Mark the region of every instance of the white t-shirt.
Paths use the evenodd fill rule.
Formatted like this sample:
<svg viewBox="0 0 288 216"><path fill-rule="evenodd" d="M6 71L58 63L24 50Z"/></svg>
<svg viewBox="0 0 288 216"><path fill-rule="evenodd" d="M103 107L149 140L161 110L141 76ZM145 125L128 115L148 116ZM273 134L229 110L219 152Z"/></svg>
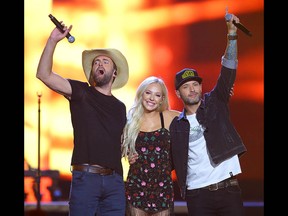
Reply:
<svg viewBox="0 0 288 216"><path fill-rule="evenodd" d="M206 147L206 142L203 133L204 129L199 123L196 118L196 113L191 115L187 115L190 125L189 145L188 156L188 166L186 182L187 182L187 188L188 190L200 188L216 183L235 175L241 173L241 169L239 159L237 155L230 158L217 165L213 164Z"/></svg>

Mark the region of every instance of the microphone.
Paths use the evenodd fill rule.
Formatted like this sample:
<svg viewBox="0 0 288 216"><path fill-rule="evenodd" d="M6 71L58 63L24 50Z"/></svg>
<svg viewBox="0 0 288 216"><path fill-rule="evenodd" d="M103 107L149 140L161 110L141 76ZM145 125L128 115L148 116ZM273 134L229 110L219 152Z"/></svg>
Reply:
<svg viewBox="0 0 288 216"><path fill-rule="evenodd" d="M49 16L51 20L62 33L64 33L63 26L61 24L53 15L49 14ZM75 38L68 33L66 36L66 37L70 43L73 43L75 40Z"/></svg>
<svg viewBox="0 0 288 216"><path fill-rule="evenodd" d="M236 23L233 19L232 23L239 29L249 36L252 36L252 33L242 24L240 23ZM232 15L228 13L225 15L225 18L226 22L230 21L230 20L232 17Z"/></svg>

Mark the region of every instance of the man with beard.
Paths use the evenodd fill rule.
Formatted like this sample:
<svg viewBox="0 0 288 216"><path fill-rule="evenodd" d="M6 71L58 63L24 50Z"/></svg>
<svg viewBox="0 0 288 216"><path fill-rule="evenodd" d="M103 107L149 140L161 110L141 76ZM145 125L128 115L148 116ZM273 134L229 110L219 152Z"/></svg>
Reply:
<svg viewBox="0 0 288 216"><path fill-rule="evenodd" d="M182 198L186 200L189 216L210 216L214 215L229 216L244 216L244 209L241 194L241 189L238 182L237 177L242 171L240 166L239 157L246 152L246 148L230 119L229 104L229 99L233 92L233 87L236 76L236 72L238 64L237 51L237 29L233 22L240 23L239 18L231 13L231 19L226 20L227 30L227 42L225 52L221 60L221 70L216 84L212 90L204 94L202 99L202 79L194 68L185 68L178 72L175 77L175 83L176 95L183 103L184 107L179 117L174 118L170 125L171 143L173 161L178 183Z"/></svg>
<svg viewBox="0 0 288 216"><path fill-rule="evenodd" d="M121 150L122 134L126 121L126 105L112 95L112 89L121 88L127 83L129 75L129 70L127 60L121 52L115 49L94 49L82 51L82 64L88 83L76 80L64 78L52 70L53 62L53 56L56 46L71 30L72 26L68 28L62 22L63 28L63 32L56 27L51 33L41 56L38 67L36 77L52 90L62 95L69 101L74 138L74 146L71 161L71 166L72 178L69 197L69 216L88 216L101 215L106 215L123 216L125 213L125 192L121 159Z"/></svg>

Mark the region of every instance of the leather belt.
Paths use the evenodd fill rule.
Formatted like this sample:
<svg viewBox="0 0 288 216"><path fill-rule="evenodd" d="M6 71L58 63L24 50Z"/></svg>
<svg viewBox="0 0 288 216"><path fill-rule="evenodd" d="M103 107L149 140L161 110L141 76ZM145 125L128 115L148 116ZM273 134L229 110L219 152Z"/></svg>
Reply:
<svg viewBox="0 0 288 216"><path fill-rule="evenodd" d="M203 189L208 189L210 191L215 191L219 189L225 188L231 186L235 186L239 185L238 182L239 181L235 178L230 178L226 179L220 182L213 184L207 186L202 188Z"/></svg>
<svg viewBox="0 0 288 216"><path fill-rule="evenodd" d="M219 189L221 189L231 186L235 186L239 185L238 182L239 181L235 178L230 178L226 179L220 182L206 186L207 187L203 187L203 189L208 189L210 191L215 191Z"/></svg>
<svg viewBox="0 0 288 216"><path fill-rule="evenodd" d="M114 170L112 169L103 167L99 165L72 165L71 167L73 172L74 171L80 171L92 173L103 175L110 175L114 173Z"/></svg>

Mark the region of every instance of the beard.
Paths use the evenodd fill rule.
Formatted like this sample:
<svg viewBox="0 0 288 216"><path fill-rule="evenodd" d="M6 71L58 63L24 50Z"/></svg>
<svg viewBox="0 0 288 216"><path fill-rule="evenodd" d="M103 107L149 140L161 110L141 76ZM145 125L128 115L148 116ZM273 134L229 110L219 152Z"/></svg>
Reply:
<svg viewBox="0 0 288 216"><path fill-rule="evenodd" d="M112 78L112 74L103 73L105 74L101 75L97 74L93 76L93 79L96 84L96 86L101 87L106 85L109 84Z"/></svg>
<svg viewBox="0 0 288 216"><path fill-rule="evenodd" d="M182 94L181 97L185 105L195 105L199 103L201 99L201 94L199 94L194 98L186 97L185 98Z"/></svg>

